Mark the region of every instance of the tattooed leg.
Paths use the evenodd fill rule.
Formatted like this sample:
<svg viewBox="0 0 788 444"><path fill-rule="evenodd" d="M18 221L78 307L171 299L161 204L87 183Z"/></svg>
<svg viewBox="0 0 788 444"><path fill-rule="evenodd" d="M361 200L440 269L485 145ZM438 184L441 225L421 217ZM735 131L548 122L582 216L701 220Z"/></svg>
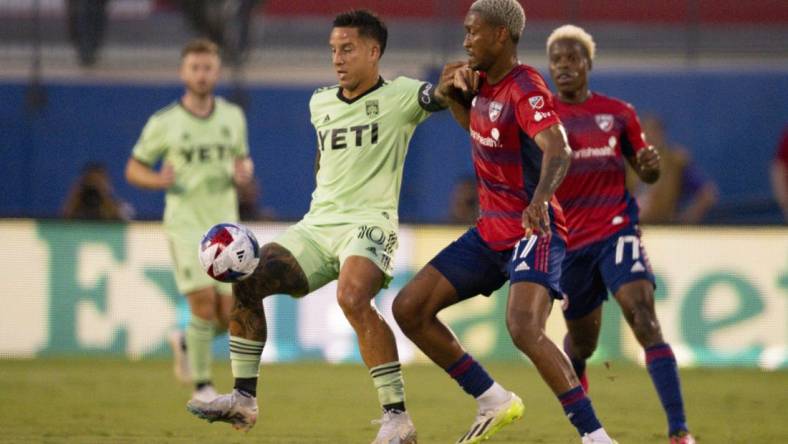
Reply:
<svg viewBox="0 0 788 444"><path fill-rule="evenodd" d="M265 316L262 302L263 298L275 294L289 294L295 296L303 296L309 292L307 279L305 274L294 257L287 249L275 243L270 243L263 246L261 250L261 259L253 275L233 286L233 291L236 301L230 315L229 330L231 335L263 343L267 338Z"/></svg>

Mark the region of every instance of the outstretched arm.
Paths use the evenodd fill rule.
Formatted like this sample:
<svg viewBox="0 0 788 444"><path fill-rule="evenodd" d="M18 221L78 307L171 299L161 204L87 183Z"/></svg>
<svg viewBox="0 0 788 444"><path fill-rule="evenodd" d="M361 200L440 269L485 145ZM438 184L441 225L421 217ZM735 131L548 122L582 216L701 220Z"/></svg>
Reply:
<svg viewBox="0 0 788 444"><path fill-rule="evenodd" d="M157 172L147 165L132 157L128 160L125 172L126 180L131 184L141 188L157 190L166 189L173 185L175 178L173 168L170 164L166 163L162 166L161 170Z"/></svg>
<svg viewBox="0 0 788 444"><path fill-rule="evenodd" d="M550 233L549 203L557 189L563 180L569 168L571 150L568 143L566 133L562 125L558 124L551 126L537 134L534 139L538 146L543 152L541 167L540 178L529 205L523 212L523 225L526 237L533 233L546 235Z"/></svg>

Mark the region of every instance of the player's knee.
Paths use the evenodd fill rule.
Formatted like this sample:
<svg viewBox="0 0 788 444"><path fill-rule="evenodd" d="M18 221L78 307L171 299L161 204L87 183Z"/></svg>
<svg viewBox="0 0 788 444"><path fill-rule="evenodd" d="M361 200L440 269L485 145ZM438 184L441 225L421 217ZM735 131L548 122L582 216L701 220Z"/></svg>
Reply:
<svg viewBox="0 0 788 444"><path fill-rule="evenodd" d="M405 334L418 330L422 324L422 313L409 292L407 286L404 289L399 292L392 305L392 310L395 320Z"/></svg>
<svg viewBox="0 0 788 444"><path fill-rule="evenodd" d="M643 347L647 347L658 344L663 342L659 323L653 310L643 306L639 306L632 309L633 310L631 326L636 337Z"/></svg>
<svg viewBox="0 0 788 444"><path fill-rule="evenodd" d="M597 341L589 338L583 338L581 339L577 338L572 340L572 353L573 357L581 359L586 359L590 358L593 354L597 346Z"/></svg>
<svg viewBox="0 0 788 444"><path fill-rule="evenodd" d="M371 301L374 296L360 286L349 283L344 283L338 286L337 297L338 302L347 318L352 319L361 315L366 311L371 309Z"/></svg>
<svg viewBox="0 0 788 444"><path fill-rule="evenodd" d="M641 344L646 347L663 342L662 339L661 330L654 307L653 288L650 283L637 283L639 284L628 286L622 289L622 293L619 298L620 301L625 301L622 305L625 317L629 323L636 337Z"/></svg>
<svg viewBox="0 0 788 444"><path fill-rule="evenodd" d="M527 313L518 313L518 316L507 315L507 328L514 343L519 349L529 355L533 349L539 345L540 341L545 340L544 326L539 321L538 317Z"/></svg>

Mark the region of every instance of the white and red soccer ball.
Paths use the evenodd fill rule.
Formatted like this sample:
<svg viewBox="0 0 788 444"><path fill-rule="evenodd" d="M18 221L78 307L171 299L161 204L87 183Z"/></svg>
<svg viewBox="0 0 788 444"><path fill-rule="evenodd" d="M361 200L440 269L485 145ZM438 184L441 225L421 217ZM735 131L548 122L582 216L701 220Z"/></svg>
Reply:
<svg viewBox="0 0 788 444"><path fill-rule="evenodd" d="M253 233L245 227L230 223L221 223L210 228L203 237L199 249L199 258L202 266L207 274L218 281L231 283L240 281L252 275L259 262L260 247Z"/></svg>

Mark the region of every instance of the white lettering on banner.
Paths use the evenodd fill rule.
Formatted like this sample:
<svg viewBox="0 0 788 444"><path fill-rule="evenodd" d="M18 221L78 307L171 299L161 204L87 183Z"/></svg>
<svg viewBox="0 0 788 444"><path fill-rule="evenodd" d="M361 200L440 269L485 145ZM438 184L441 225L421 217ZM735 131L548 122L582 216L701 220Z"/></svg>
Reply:
<svg viewBox="0 0 788 444"><path fill-rule="evenodd" d="M164 237L151 237L149 232L132 228L127 235L127 260L120 262L116 261L106 246L98 244L86 244L80 248L77 264L78 281L83 288L94 288L101 279L106 279L106 310L98 310L94 302L80 301L76 314L77 339L86 347L93 348L109 347L120 329L126 330L126 353L131 357L138 358L154 351L175 323L175 307L171 298L144 276L144 265L159 264L163 267L169 267L169 259Z"/></svg>
<svg viewBox="0 0 788 444"><path fill-rule="evenodd" d="M188 311L184 298L175 293L169 272L170 259L161 225L137 223L97 228L86 224L75 229L81 240L69 242L74 225L54 222L0 221L0 242L18 254L0 257L0 268L7 271L0 285L0 357L18 357L45 354L78 354L85 351L141 357L166 350L166 333L176 325L176 304L183 315ZM644 242L657 276L656 308L665 337L682 365L746 365L769 369L788 368L786 341L788 330L788 232L783 229L741 229L644 227ZM265 362L298 360L306 357L334 362L361 361L356 338L336 302L335 286L331 285L301 300L279 295L265 300L269 336L263 356ZM506 300L504 287L494 298L473 298L440 314L470 351L481 359L521 359L511 345L503 318ZM401 334L391 314L391 303L408 278L464 230L453 227L402 228L400 234L400 248L396 255L394 283L376 298L376 306L395 332L402 362L429 361ZM603 343L595 360L626 359L642 362L643 352L614 303L605 307ZM262 245L286 229L286 224L256 224L251 225ZM615 253L621 260L631 254L644 261L633 235L617 241ZM560 311L555 309L548 321L547 334L558 342L566 331ZM57 257L62 250L74 253Z"/></svg>
<svg viewBox="0 0 788 444"><path fill-rule="evenodd" d="M3 276L0 280L0 343L0 357L32 357L47 345L49 309L48 275L46 265L48 261L47 245L37 238L35 223L15 221L2 221L0 225L0 243L15 254L0 254L0 268L3 272Z"/></svg>

